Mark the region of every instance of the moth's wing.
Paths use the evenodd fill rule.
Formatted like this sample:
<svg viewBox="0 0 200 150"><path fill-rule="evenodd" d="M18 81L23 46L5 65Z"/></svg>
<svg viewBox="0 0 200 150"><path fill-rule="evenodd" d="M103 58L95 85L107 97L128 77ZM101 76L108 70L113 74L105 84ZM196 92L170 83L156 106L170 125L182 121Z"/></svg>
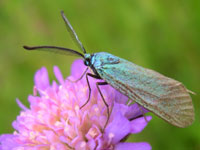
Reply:
<svg viewBox="0 0 200 150"><path fill-rule="evenodd" d="M191 97L190 96L187 89L185 88L183 84L177 81L160 74L152 70L141 67L125 60L119 58L119 63L111 64L104 64L96 69L99 75L108 83L113 87L131 99L136 101L137 103L146 108L158 116L162 118L173 125L180 127L185 127L193 123L194 117L194 110Z"/></svg>

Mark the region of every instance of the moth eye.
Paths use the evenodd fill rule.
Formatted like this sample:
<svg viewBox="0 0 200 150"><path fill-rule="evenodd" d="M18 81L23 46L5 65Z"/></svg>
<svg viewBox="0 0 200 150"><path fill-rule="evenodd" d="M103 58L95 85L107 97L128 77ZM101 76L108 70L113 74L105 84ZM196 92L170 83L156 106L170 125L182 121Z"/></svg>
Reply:
<svg viewBox="0 0 200 150"><path fill-rule="evenodd" d="M85 59L84 63L86 66L90 66L90 59Z"/></svg>

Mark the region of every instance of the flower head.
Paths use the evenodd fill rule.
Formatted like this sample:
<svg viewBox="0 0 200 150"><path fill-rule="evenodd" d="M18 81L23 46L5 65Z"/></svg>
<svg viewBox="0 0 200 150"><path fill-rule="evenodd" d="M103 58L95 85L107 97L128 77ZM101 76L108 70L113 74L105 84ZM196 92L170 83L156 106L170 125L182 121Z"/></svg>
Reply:
<svg viewBox="0 0 200 150"><path fill-rule="evenodd" d="M107 125L105 126L108 116L106 107L96 87L96 79L89 78L92 92L91 93L90 101L82 108L80 108L86 101L88 97L88 87L85 77L76 83L71 82L68 80L63 78L58 67L54 67L54 72L56 77L59 82L58 83L54 81L50 84L46 68L43 67L35 73L35 79L34 94L29 96L28 100L30 104L30 108L28 108L22 104L18 99L17 102L22 109L20 114L13 123L13 126L15 130L13 134L5 134L0 136L0 150L8 150L12 149L19 150L69 150L73 149L80 150L123 150L127 149L144 150L148 150L152 148L147 142L135 143L130 143L122 142L122 140L130 134L134 134L138 133L144 129L151 117L147 116L145 121L141 114L147 110L142 111L137 104L125 105L129 99L117 91L110 86L109 85L101 86L101 90L110 110L111 114ZM67 78L71 80L75 80L80 77L86 67L83 64L82 60L76 60L72 66L71 76Z"/></svg>

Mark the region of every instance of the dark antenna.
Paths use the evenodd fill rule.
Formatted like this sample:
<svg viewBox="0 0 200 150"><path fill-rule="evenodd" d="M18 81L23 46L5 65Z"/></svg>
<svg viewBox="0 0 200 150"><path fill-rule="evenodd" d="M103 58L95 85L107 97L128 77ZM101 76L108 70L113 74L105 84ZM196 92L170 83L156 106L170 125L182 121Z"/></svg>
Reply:
<svg viewBox="0 0 200 150"><path fill-rule="evenodd" d="M64 14L64 11L61 11L61 15L66 25L66 27L72 38L75 43L78 47L78 48L82 50L85 55L86 51L84 47L78 37L75 31L71 25L67 18Z"/></svg>
<svg viewBox="0 0 200 150"><path fill-rule="evenodd" d="M36 50L49 51L53 52L58 53L69 55L82 56L80 57L84 58L84 55L79 52L76 51L68 48L59 47L55 46L36 46L32 47L28 46L23 46L24 49L29 50Z"/></svg>

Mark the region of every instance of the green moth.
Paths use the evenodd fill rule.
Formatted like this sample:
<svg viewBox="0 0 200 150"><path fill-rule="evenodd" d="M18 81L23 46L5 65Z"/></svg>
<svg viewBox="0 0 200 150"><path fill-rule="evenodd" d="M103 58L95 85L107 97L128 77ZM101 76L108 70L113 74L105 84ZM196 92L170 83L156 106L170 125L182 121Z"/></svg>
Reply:
<svg viewBox="0 0 200 150"><path fill-rule="evenodd" d="M178 127L185 127L192 124L194 120L194 110L191 97L190 98L189 90L180 82L165 76L150 69L144 68L126 60L105 52L102 52L90 54L86 53L86 51L68 20L65 16L63 12L61 12L62 17L64 20L68 31L78 47L82 50L84 54L71 49L61 47L53 46L36 46L34 47L24 46L25 49L30 50L47 50L54 51L59 53L70 54L78 56L84 58L84 63L87 67L85 71L77 81L80 80L86 73L86 77L89 89L89 96L87 101L81 108L87 104L90 99L91 90L88 77L92 77L98 79L102 79L104 82L97 82L96 84L99 91L104 102L107 107L108 117L108 122L110 114L109 107L104 98L99 86L109 84L120 92L125 95L130 99L152 112L169 123ZM85 72L90 68L93 72L93 74Z"/></svg>

